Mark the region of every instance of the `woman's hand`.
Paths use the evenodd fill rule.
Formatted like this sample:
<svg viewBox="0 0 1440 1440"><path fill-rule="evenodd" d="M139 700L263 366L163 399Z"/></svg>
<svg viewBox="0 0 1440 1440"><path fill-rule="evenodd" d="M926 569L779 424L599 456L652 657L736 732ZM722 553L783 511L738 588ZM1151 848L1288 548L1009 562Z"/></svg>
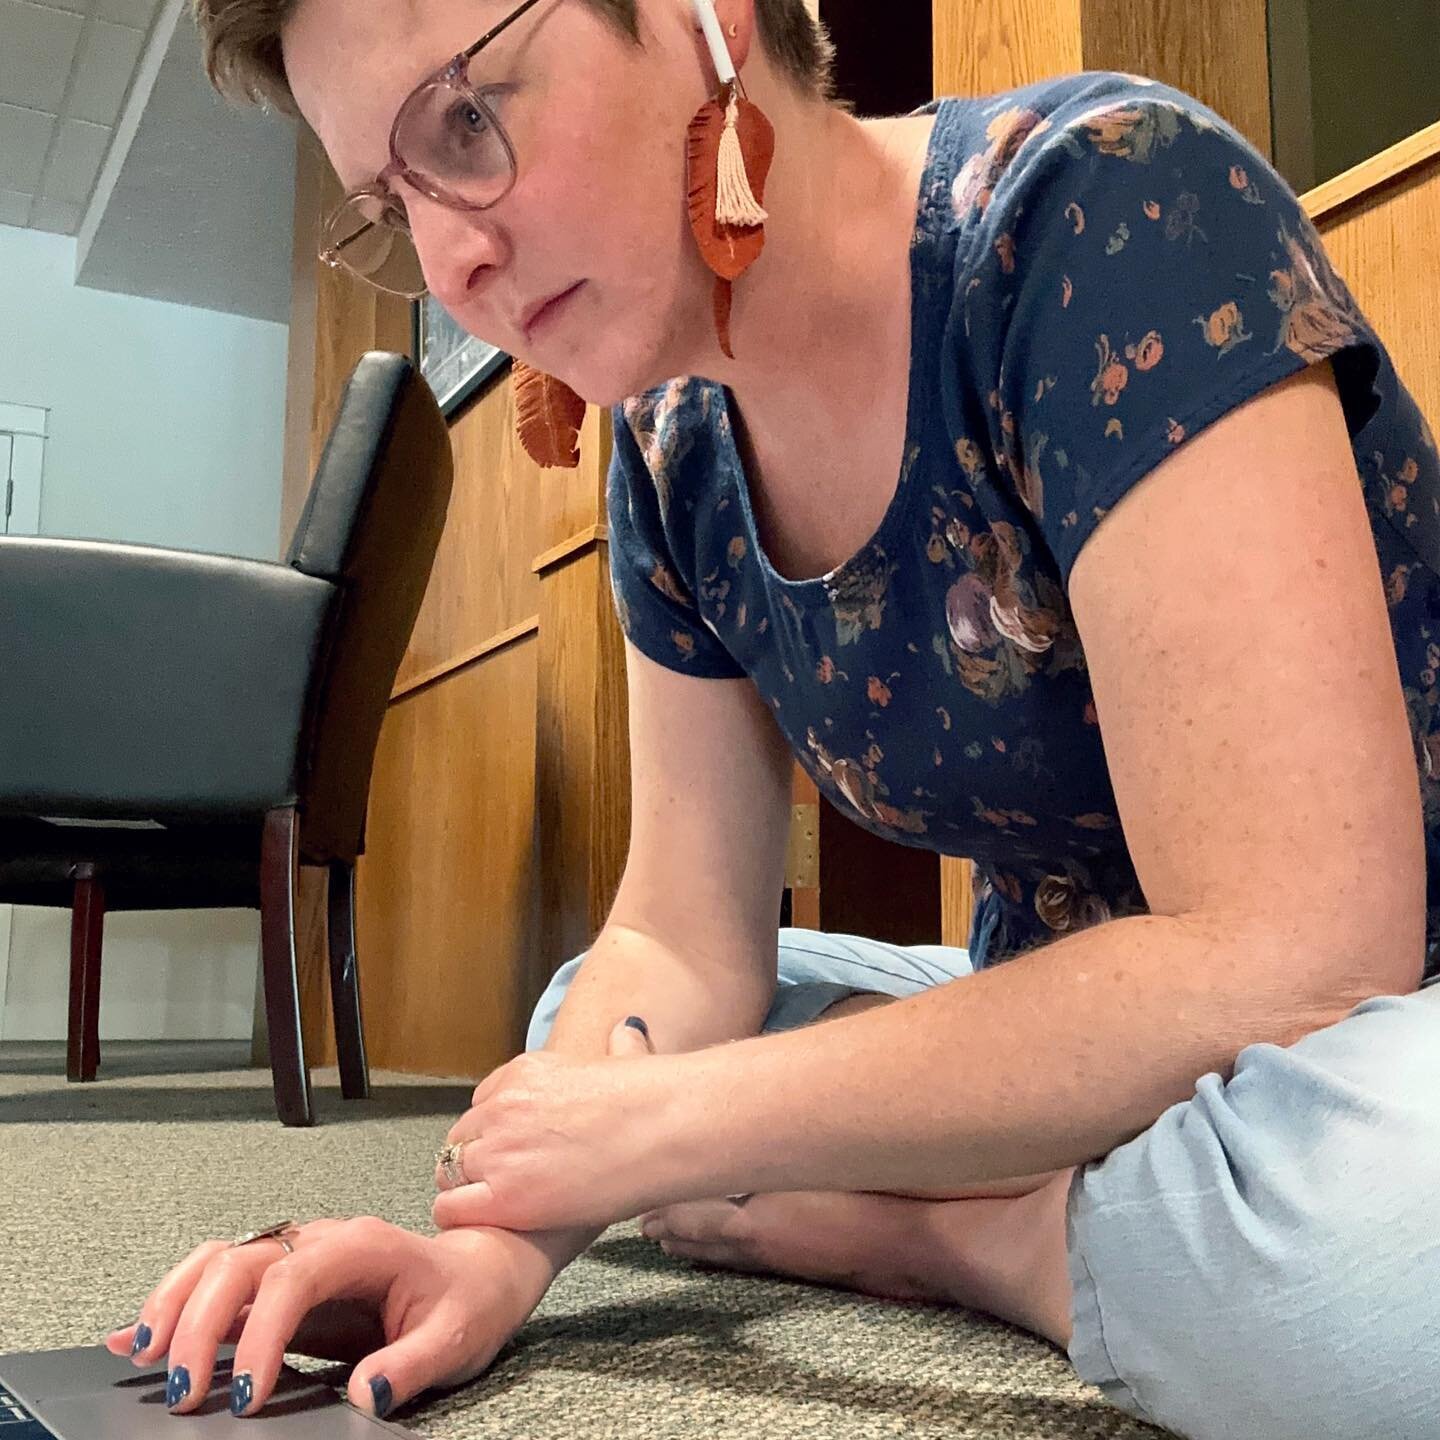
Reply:
<svg viewBox="0 0 1440 1440"><path fill-rule="evenodd" d="M610 1034L608 1058L582 1061L545 1051L525 1053L494 1071L474 1090L471 1107L448 1132L447 1143L462 1146L459 1163L466 1183L456 1183L437 1165L436 1182L441 1191L431 1210L438 1227L492 1225L520 1231L585 1226L601 1228L673 1199L662 1164L675 1098L671 1069L674 1057L653 1055L647 1036L621 1021Z"/></svg>
<svg viewBox="0 0 1440 1440"><path fill-rule="evenodd" d="M287 1232L293 1254L271 1238L235 1247L224 1241L204 1242L167 1274L142 1305L139 1322L107 1336L107 1349L145 1366L168 1354L167 1403L175 1414L194 1410L207 1398L218 1345L234 1343L231 1412L253 1415L273 1393L285 1350L356 1364L346 1394L355 1407L381 1415L430 1386L454 1386L482 1373L543 1296L556 1271L540 1245L530 1237L489 1230L456 1231L429 1238L368 1217L346 1220L320 1219Z"/></svg>

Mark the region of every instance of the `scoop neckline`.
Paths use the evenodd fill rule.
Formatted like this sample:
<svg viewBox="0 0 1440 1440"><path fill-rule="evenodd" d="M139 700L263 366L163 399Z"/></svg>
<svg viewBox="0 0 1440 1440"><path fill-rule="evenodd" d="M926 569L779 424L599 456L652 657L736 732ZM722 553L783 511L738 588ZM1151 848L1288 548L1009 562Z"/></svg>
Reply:
<svg viewBox="0 0 1440 1440"><path fill-rule="evenodd" d="M728 386L715 384L724 437L722 452L732 468L747 540L768 586L784 592L794 600L826 598L838 579L883 543L905 510L909 489L907 484L916 438L921 425L922 385L913 362L917 350L928 346L934 326L930 304L924 303L916 259L928 230L925 222L934 205L934 177L940 161L943 135L957 103L953 98L939 98L909 113L911 117L933 114L937 117L930 133L915 206L916 222L909 251L911 316L910 353L905 429L899 470L889 502L872 534L849 556L823 575L793 579L781 574L773 564L761 540L751 500L750 487L734 433Z"/></svg>

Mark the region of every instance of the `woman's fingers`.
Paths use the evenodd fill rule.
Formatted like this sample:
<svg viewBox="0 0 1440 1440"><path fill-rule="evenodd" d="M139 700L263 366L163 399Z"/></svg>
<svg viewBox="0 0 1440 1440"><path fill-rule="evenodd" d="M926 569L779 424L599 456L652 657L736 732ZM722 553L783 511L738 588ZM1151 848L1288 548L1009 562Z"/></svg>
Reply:
<svg viewBox="0 0 1440 1440"><path fill-rule="evenodd" d="M137 1365L147 1365L165 1354L184 1304L212 1258L227 1247L227 1241L211 1240L200 1245L168 1272L143 1303L138 1323L107 1336L106 1347L116 1354L129 1354Z"/></svg>
<svg viewBox="0 0 1440 1440"><path fill-rule="evenodd" d="M433 1386L449 1387L471 1380L488 1369L508 1333L489 1324L483 1331L472 1307L464 1309L442 1303L436 1306L422 1323L365 1359L352 1374L347 1387L347 1397L353 1405L382 1416Z"/></svg>
<svg viewBox="0 0 1440 1440"><path fill-rule="evenodd" d="M268 1239L237 1247L225 1240L211 1240L200 1245L168 1272L143 1303L138 1322L107 1335L105 1345L113 1354L130 1356L139 1367L170 1357L166 1402L181 1413L195 1409L207 1392L218 1346L238 1342L249 1314L250 1304L263 1272L287 1254L278 1241ZM312 1243L340 1221L323 1218L286 1233L293 1245Z"/></svg>
<svg viewBox="0 0 1440 1440"><path fill-rule="evenodd" d="M647 1026L641 1017L631 1016L619 1022L613 1027L608 1040L607 1050L610 1057L633 1057L654 1054L654 1049Z"/></svg>
<svg viewBox="0 0 1440 1440"><path fill-rule="evenodd" d="M108 1333L104 1340L105 1347L114 1355L130 1355L133 1347L134 1340L139 1329L139 1321Z"/></svg>
<svg viewBox="0 0 1440 1440"><path fill-rule="evenodd" d="M423 1238L368 1217L344 1222L342 1229L270 1266L260 1281L245 1330L237 1344L233 1360L232 1411L236 1414L254 1413L267 1401L276 1385L285 1350L314 1307L333 1300L365 1301L380 1307L413 1246L424 1246Z"/></svg>
<svg viewBox="0 0 1440 1440"><path fill-rule="evenodd" d="M442 1192L432 1203L432 1219L438 1229L475 1228L495 1223L494 1216L495 1201L492 1189L488 1183L476 1181L461 1187Z"/></svg>
<svg viewBox="0 0 1440 1440"><path fill-rule="evenodd" d="M287 1254L274 1239L237 1247L227 1246L212 1256L188 1298L170 1341L166 1404L174 1413L189 1413L208 1396L218 1346L232 1330L244 1306L250 1305L265 1274Z"/></svg>
<svg viewBox="0 0 1440 1440"><path fill-rule="evenodd" d="M517 1065L529 1057L522 1055L488 1077L474 1091L471 1108L452 1126L435 1164L434 1181L438 1196L432 1208L432 1217L438 1228L473 1227L504 1223L495 1214L492 1194L480 1164L482 1125L475 1112L495 1087L495 1077L503 1071L514 1073ZM607 1038L607 1059L632 1059L654 1056L655 1049L648 1027L641 1017L631 1016L615 1023ZM473 1186L469 1193L445 1199L450 1192L461 1191Z"/></svg>

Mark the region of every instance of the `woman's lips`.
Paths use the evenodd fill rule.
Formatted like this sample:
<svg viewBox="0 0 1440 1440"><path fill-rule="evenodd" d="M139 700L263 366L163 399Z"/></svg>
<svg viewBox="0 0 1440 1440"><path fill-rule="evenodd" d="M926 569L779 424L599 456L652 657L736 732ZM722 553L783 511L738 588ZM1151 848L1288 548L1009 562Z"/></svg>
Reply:
<svg viewBox="0 0 1440 1440"><path fill-rule="evenodd" d="M528 343L533 340L538 332L550 324L560 311L577 292L585 282L581 281L552 297L537 309L532 311L522 322L522 331Z"/></svg>

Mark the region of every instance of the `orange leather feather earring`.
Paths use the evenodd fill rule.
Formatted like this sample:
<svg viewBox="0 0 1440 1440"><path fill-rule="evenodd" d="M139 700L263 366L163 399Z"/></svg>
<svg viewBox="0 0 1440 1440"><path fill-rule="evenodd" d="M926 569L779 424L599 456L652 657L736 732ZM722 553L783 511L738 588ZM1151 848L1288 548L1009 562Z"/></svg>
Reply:
<svg viewBox="0 0 1440 1440"><path fill-rule="evenodd" d="M516 359L512 363L512 381L516 414L516 430L523 448L538 465L547 468L577 468L580 459L578 442L586 408L584 399L559 380Z"/></svg>
<svg viewBox="0 0 1440 1440"><path fill-rule="evenodd" d="M764 186L774 157L774 129L765 114L747 98L723 38L712 0L692 0L710 49L720 85L717 96L703 105L689 124L687 166L690 225L703 259L716 276L713 305L717 335L723 354L733 359L730 331L733 284L760 256L765 242Z"/></svg>
<svg viewBox="0 0 1440 1440"><path fill-rule="evenodd" d="M692 0L713 59L719 84L717 95L700 108L687 129L688 210L692 230L704 261L716 276L712 307L721 352L733 359L730 330L733 284L761 255L765 240L764 187L773 161L775 142L773 127L762 111L748 100L724 40L712 0ZM584 400L564 383L517 360L512 363L517 433L526 452L543 468L575 468L579 462L578 438L586 407Z"/></svg>

